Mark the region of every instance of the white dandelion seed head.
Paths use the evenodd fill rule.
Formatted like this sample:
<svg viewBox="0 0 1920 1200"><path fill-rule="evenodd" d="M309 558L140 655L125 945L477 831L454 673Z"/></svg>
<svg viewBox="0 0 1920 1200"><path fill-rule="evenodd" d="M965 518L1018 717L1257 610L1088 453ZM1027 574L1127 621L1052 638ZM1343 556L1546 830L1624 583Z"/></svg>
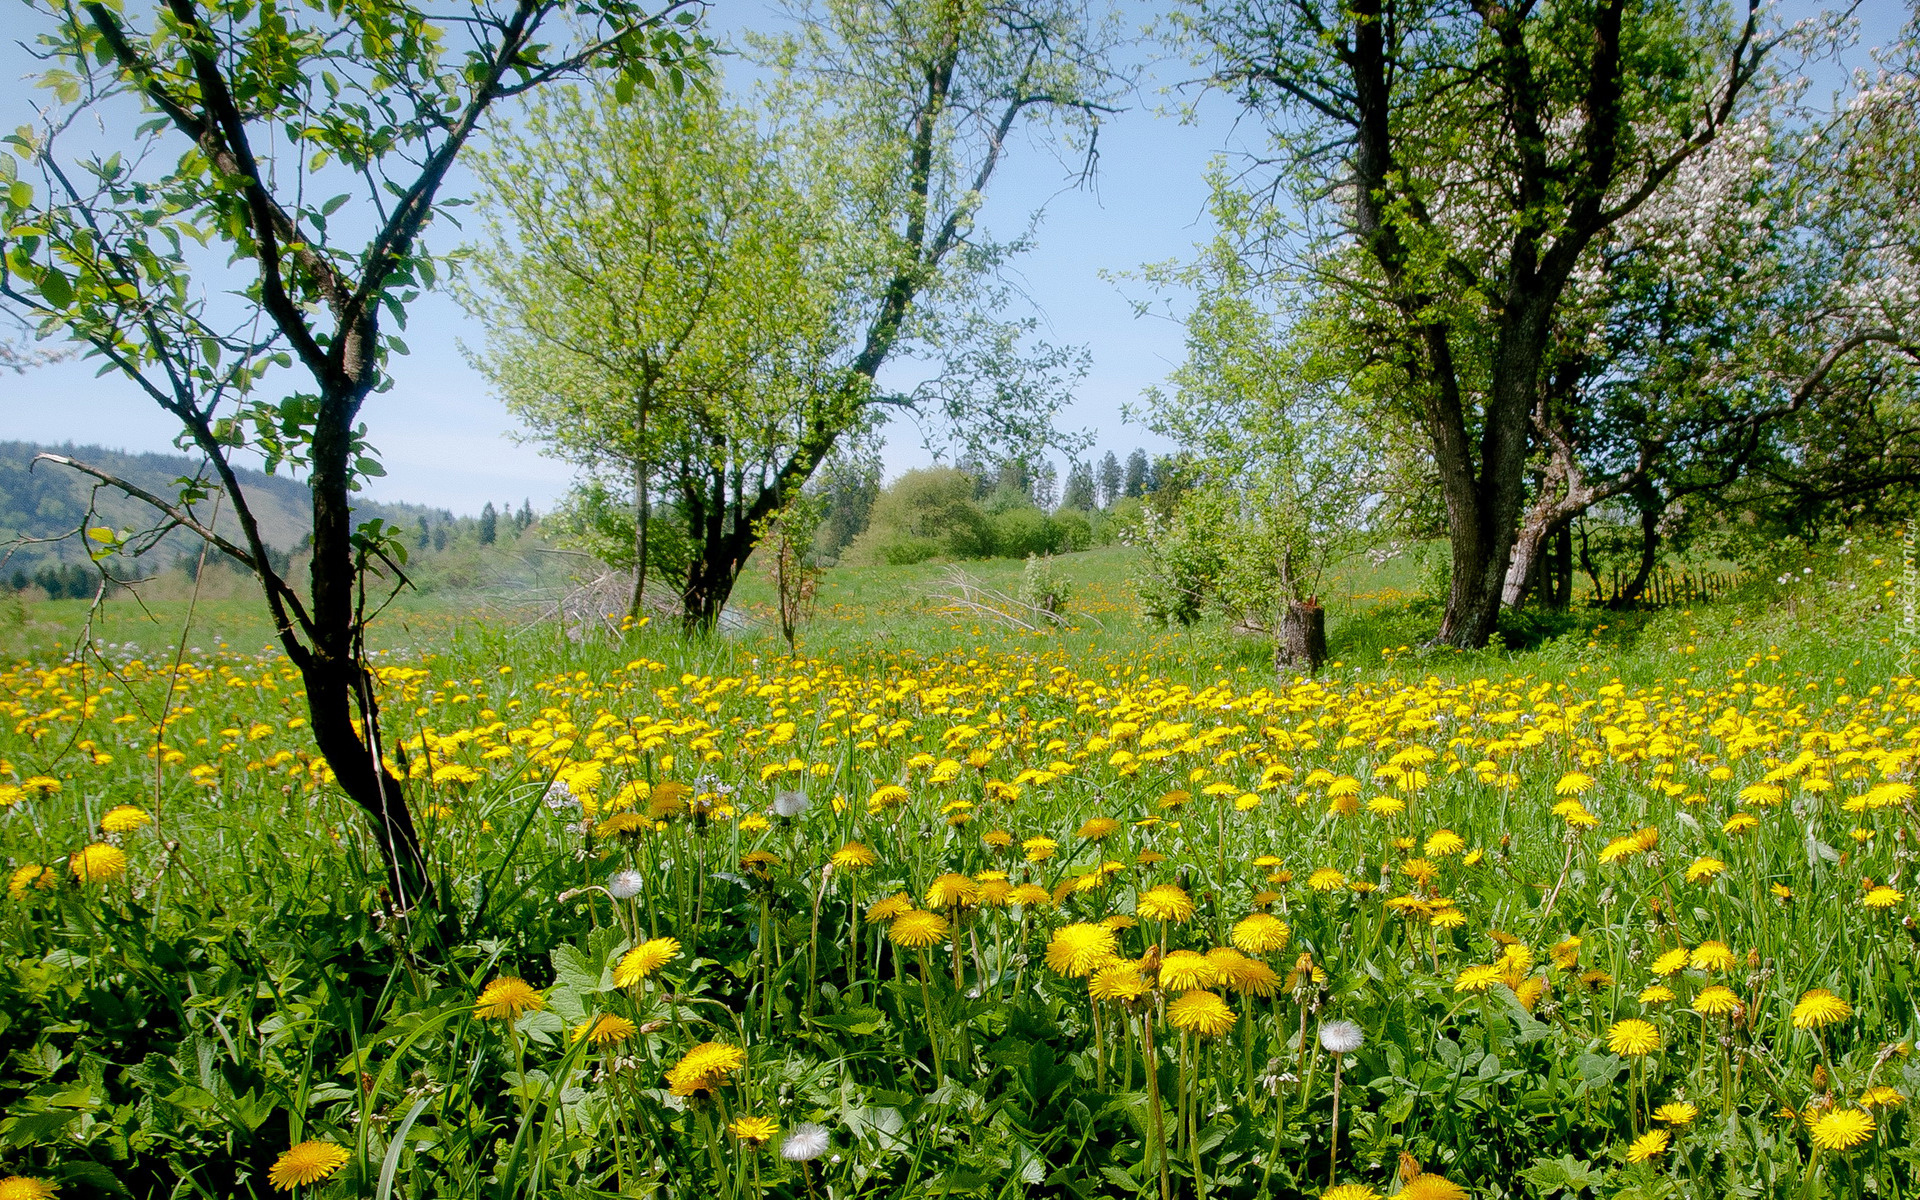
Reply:
<svg viewBox="0 0 1920 1200"><path fill-rule="evenodd" d="M1334 1020L1322 1024L1317 1032L1322 1048L1333 1054L1346 1054L1358 1050L1364 1042L1364 1035L1360 1027L1354 1022L1345 1020Z"/></svg>
<svg viewBox="0 0 1920 1200"><path fill-rule="evenodd" d="M772 804L772 810L775 815L784 818L791 818L799 816L809 807L809 799L803 791L783 789L775 793Z"/></svg>
<svg viewBox="0 0 1920 1200"><path fill-rule="evenodd" d="M617 872L610 877L606 886L609 893L616 899L625 900L637 895L644 887L644 878L638 871L628 868Z"/></svg>
<svg viewBox="0 0 1920 1200"><path fill-rule="evenodd" d="M781 1145L780 1152L782 1159L793 1162L806 1162L817 1158L826 1152L830 1144L830 1133L825 1127L814 1123L803 1123L795 1127Z"/></svg>

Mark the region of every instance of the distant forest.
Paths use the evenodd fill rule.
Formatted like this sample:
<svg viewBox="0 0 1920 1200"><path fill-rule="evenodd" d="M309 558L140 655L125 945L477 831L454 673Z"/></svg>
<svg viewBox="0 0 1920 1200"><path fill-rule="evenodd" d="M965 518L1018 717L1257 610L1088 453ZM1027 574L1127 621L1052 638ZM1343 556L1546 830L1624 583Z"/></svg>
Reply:
<svg viewBox="0 0 1920 1200"><path fill-rule="evenodd" d="M93 445L48 446L24 442L0 442L0 585L19 592L36 586L52 598L91 596L99 578L90 565L84 528L104 526L120 532L151 527L155 515L147 506L70 469L33 459L42 452L61 454L92 465L163 496L174 495L177 480L200 474L201 461L181 454L129 454ZM361 519L377 517L411 531L409 545L419 551L443 550L464 540L490 544L502 527L518 532L535 520L530 506L487 505L479 516L456 516L449 510L419 505L370 503L355 507ZM297 479L244 469L237 472L271 550L288 562L304 549L310 499L306 485ZM134 562L143 576L198 561L199 544L192 535L175 530ZM240 532L229 508L221 506L218 531L237 540ZM212 513L211 500L199 508L203 516Z"/></svg>

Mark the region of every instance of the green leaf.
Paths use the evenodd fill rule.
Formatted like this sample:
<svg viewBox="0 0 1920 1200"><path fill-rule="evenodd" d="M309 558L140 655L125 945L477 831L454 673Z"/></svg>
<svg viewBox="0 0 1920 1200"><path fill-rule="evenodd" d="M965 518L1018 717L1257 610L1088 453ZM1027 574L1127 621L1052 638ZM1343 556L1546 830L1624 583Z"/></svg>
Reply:
<svg viewBox="0 0 1920 1200"><path fill-rule="evenodd" d="M38 290L50 305L57 309L63 309L70 305L74 297L74 290L71 282L62 272L49 267L42 275L38 284Z"/></svg>
<svg viewBox="0 0 1920 1200"><path fill-rule="evenodd" d="M851 1008L843 1012L826 1014L814 1018L814 1023L819 1026L848 1033L857 1036L869 1036L877 1032L884 1020L884 1013L878 1008L863 1005Z"/></svg>
<svg viewBox="0 0 1920 1200"><path fill-rule="evenodd" d="M131 1199L132 1193L110 1169L99 1163L77 1159L54 1168L52 1174L63 1183L79 1184L85 1189L95 1193Z"/></svg>

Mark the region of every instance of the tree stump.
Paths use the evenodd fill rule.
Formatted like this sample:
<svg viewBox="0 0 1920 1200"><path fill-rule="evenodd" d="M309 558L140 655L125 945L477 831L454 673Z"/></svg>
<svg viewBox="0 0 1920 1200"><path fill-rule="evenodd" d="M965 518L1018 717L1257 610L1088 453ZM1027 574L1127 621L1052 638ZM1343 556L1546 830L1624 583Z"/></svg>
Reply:
<svg viewBox="0 0 1920 1200"><path fill-rule="evenodd" d="M1316 674L1326 659L1325 611L1317 602L1317 597L1311 597L1306 601L1289 601L1283 609L1275 643L1275 672L1302 671L1308 674Z"/></svg>

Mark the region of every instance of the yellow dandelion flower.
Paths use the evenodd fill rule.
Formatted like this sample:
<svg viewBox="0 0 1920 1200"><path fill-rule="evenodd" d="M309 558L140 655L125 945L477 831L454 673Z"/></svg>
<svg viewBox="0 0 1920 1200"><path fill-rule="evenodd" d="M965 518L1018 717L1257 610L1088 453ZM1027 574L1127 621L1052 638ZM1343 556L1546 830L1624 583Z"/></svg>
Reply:
<svg viewBox="0 0 1920 1200"><path fill-rule="evenodd" d="M1466 841L1450 829L1443 828L1428 837L1423 847L1423 852L1427 857L1439 858L1448 857L1465 849Z"/></svg>
<svg viewBox="0 0 1920 1200"><path fill-rule="evenodd" d="M1736 1015L1742 1011L1743 1005L1738 996L1728 988L1720 985L1713 985L1704 989L1694 998L1693 1007L1697 1013L1712 1016L1727 1016Z"/></svg>
<svg viewBox="0 0 1920 1200"><path fill-rule="evenodd" d="M1611 1053L1631 1057L1639 1057L1650 1053L1661 1046L1659 1031L1649 1022L1636 1018L1629 1018L1611 1025L1607 1037L1607 1046Z"/></svg>
<svg viewBox="0 0 1920 1200"><path fill-rule="evenodd" d="M11 899L20 900L27 898L30 889L51 890L58 885L58 877L54 870L36 863L27 863L14 870L9 877L8 892Z"/></svg>
<svg viewBox="0 0 1920 1200"><path fill-rule="evenodd" d="M858 841L849 841L833 853L830 861L837 870L848 871L855 871L871 867L879 860L873 849Z"/></svg>
<svg viewBox="0 0 1920 1200"><path fill-rule="evenodd" d="M1814 1029L1846 1019L1853 1013L1849 1004L1829 990L1817 988L1806 992L1794 1006L1791 1013L1791 1024L1798 1029Z"/></svg>
<svg viewBox="0 0 1920 1200"><path fill-rule="evenodd" d="M648 940L628 950L621 958L616 967L614 978L615 986L622 988L633 987L679 954L682 945L670 936Z"/></svg>
<svg viewBox="0 0 1920 1200"><path fill-rule="evenodd" d="M883 811L904 805L909 800L909 793L905 787L898 785L885 785L875 791L869 799L869 809L876 812Z"/></svg>
<svg viewBox="0 0 1920 1200"><path fill-rule="evenodd" d="M1286 922L1268 913L1261 912L1252 914L1235 924L1232 931L1232 941L1240 949L1249 953L1268 953L1282 951L1290 941L1291 929Z"/></svg>
<svg viewBox="0 0 1920 1200"><path fill-rule="evenodd" d="M1195 904L1185 890L1174 884L1162 884L1148 889L1137 898L1135 912L1138 917L1152 920L1184 922L1192 917L1195 911Z"/></svg>
<svg viewBox="0 0 1920 1200"><path fill-rule="evenodd" d="M1281 987L1280 975L1267 963L1258 959L1250 958L1236 950L1222 947L1209 952L1207 958L1215 963L1221 982L1230 990L1240 994L1248 994L1263 998L1273 996Z"/></svg>
<svg viewBox="0 0 1920 1200"><path fill-rule="evenodd" d="M974 904L978 898L978 884L969 876L956 873L947 873L936 878L925 895L924 902L931 907L960 907Z"/></svg>
<svg viewBox="0 0 1920 1200"><path fill-rule="evenodd" d="M1699 970L1722 971L1731 969L1737 960L1733 952L1725 943L1715 940L1710 940L1701 943L1690 952L1689 962L1692 967Z"/></svg>
<svg viewBox="0 0 1920 1200"><path fill-rule="evenodd" d="M1686 968L1690 954L1686 948L1681 947L1663 953L1654 959L1650 967L1651 971L1658 976L1670 976Z"/></svg>
<svg viewBox="0 0 1920 1200"><path fill-rule="evenodd" d="M1676 994L1673 990L1662 984L1653 984L1639 992L1637 999L1642 1003L1649 1004L1669 1003L1676 998Z"/></svg>
<svg viewBox="0 0 1920 1200"><path fill-rule="evenodd" d="M1120 822L1111 818L1103 817L1093 817L1084 822L1076 832L1076 837L1087 840L1102 840L1117 832L1121 827Z"/></svg>
<svg viewBox="0 0 1920 1200"><path fill-rule="evenodd" d="M1663 1104L1652 1113L1655 1119L1672 1126L1686 1126L1698 1117L1698 1108L1690 1103L1676 1101Z"/></svg>
<svg viewBox="0 0 1920 1200"><path fill-rule="evenodd" d="M1203 990L1189 990L1167 1005L1167 1018L1176 1028L1203 1036L1217 1036L1233 1028L1236 1017L1231 1007L1218 994Z"/></svg>
<svg viewBox="0 0 1920 1200"><path fill-rule="evenodd" d="M94 843L70 855L69 868L79 883L86 884L111 881L123 875L127 869L128 857L124 851L107 843Z"/></svg>
<svg viewBox="0 0 1920 1200"><path fill-rule="evenodd" d="M865 918L871 924L883 923L913 909L913 903L909 893L900 892L876 901L867 908Z"/></svg>
<svg viewBox="0 0 1920 1200"><path fill-rule="evenodd" d="M1072 978L1086 977L1113 960L1117 945L1114 931L1102 924L1080 922L1067 925L1056 931L1048 944L1045 955L1047 966L1056 973Z"/></svg>
<svg viewBox="0 0 1920 1200"><path fill-rule="evenodd" d="M1810 1111L1806 1118L1811 1139L1818 1149L1845 1152L1868 1140L1877 1128L1872 1115L1861 1108L1832 1108L1822 1111Z"/></svg>
<svg viewBox="0 0 1920 1200"><path fill-rule="evenodd" d="M1723 832L1730 834L1736 834L1748 831L1758 826L1760 820L1755 815L1745 812L1738 812L1729 817L1722 827Z"/></svg>
<svg viewBox="0 0 1920 1200"><path fill-rule="evenodd" d="M1320 1200L1382 1200L1380 1194L1370 1187L1362 1184L1342 1184L1326 1189L1321 1193Z"/></svg>
<svg viewBox="0 0 1920 1200"><path fill-rule="evenodd" d="M750 1146L758 1147L770 1142L778 1133L779 1126L777 1120L770 1117L754 1116L741 1116L729 1123L728 1130L738 1140Z"/></svg>
<svg viewBox="0 0 1920 1200"><path fill-rule="evenodd" d="M911 949L924 949L946 940L949 928L948 920L939 914L925 911L910 910L895 917L889 927L888 936L896 945Z"/></svg>
<svg viewBox="0 0 1920 1200"><path fill-rule="evenodd" d="M1410 1178L1396 1195L1395 1200L1466 1200L1469 1194L1463 1186L1440 1175L1420 1173Z"/></svg>
<svg viewBox="0 0 1920 1200"><path fill-rule="evenodd" d="M1905 898L1903 893L1889 886L1879 884L1866 892L1861 902L1864 907L1875 909L1886 909L1898 904Z"/></svg>
<svg viewBox="0 0 1920 1200"><path fill-rule="evenodd" d="M1008 895L1008 903L1024 907L1044 907L1052 902L1051 894L1044 888L1034 884L1023 884L1014 887Z"/></svg>
<svg viewBox="0 0 1920 1200"><path fill-rule="evenodd" d="M1903 1093L1891 1087L1882 1085L1869 1088L1860 1095L1859 1102L1862 1106L1869 1108L1880 1107L1898 1107L1904 1104L1906 1098Z"/></svg>
<svg viewBox="0 0 1920 1200"><path fill-rule="evenodd" d="M1744 802L1764 807L1779 804L1785 797L1785 789L1776 784L1762 782L1749 785L1739 792L1740 799Z"/></svg>
<svg viewBox="0 0 1920 1200"><path fill-rule="evenodd" d="M687 1098L698 1091L713 1091L723 1084L728 1076L745 1065L746 1055L743 1049L724 1042L705 1042L696 1046L668 1071L666 1077L671 1094Z"/></svg>
<svg viewBox="0 0 1920 1200"><path fill-rule="evenodd" d="M277 1190L287 1191L320 1182L330 1177L349 1161L350 1154L343 1148L329 1140L307 1140L291 1147L280 1155L268 1172L270 1185Z"/></svg>
<svg viewBox="0 0 1920 1200"><path fill-rule="evenodd" d="M1907 803L1916 797L1916 789L1912 784L1896 781L1890 781L1879 784L1868 790L1862 798L1866 808L1875 809Z"/></svg>
<svg viewBox="0 0 1920 1200"><path fill-rule="evenodd" d="M587 1040L593 1046L603 1048L617 1044L634 1035L637 1030L635 1023L626 1017L613 1014L601 1014L589 1021L581 1023L573 1031L573 1041Z"/></svg>
<svg viewBox="0 0 1920 1200"><path fill-rule="evenodd" d="M1042 836L1025 839L1021 844L1028 862L1040 862L1052 858L1059 845L1054 839Z"/></svg>
<svg viewBox="0 0 1920 1200"><path fill-rule="evenodd" d="M107 811L101 818L100 827L104 833L115 835L131 833L153 822L153 817L143 809L135 805L121 804Z"/></svg>
<svg viewBox="0 0 1920 1200"><path fill-rule="evenodd" d="M1308 886L1317 892L1331 892L1342 888L1346 881L1344 874L1336 868L1324 867L1312 872L1308 879Z"/></svg>
<svg viewBox="0 0 1920 1200"><path fill-rule="evenodd" d="M0 1200L51 1200L57 1194L57 1184L34 1177L20 1176L16 1175L0 1179Z"/></svg>
<svg viewBox="0 0 1920 1200"><path fill-rule="evenodd" d="M1457 928L1465 924L1467 918L1465 913L1457 908L1450 907L1437 910L1429 920L1429 924L1434 928L1445 929Z"/></svg>
<svg viewBox="0 0 1920 1200"><path fill-rule="evenodd" d="M1665 1153L1671 1144L1671 1135L1667 1129L1653 1129L1641 1135L1630 1144L1627 1154L1627 1160L1632 1163L1644 1162Z"/></svg>
<svg viewBox="0 0 1920 1200"><path fill-rule="evenodd" d="M1590 789L1594 782L1591 776L1579 771L1570 771L1563 775L1553 787L1554 794L1561 796L1577 796Z"/></svg>
<svg viewBox="0 0 1920 1200"><path fill-rule="evenodd" d="M1170 991L1181 991L1207 988L1216 984L1220 978L1217 965L1206 956L1189 950L1177 950L1166 955L1160 964L1158 976L1161 986Z"/></svg>
<svg viewBox="0 0 1920 1200"><path fill-rule="evenodd" d="M1550 958L1557 969L1567 971L1575 969L1578 964L1579 949L1583 940L1577 936L1570 936L1550 948Z"/></svg>
<svg viewBox="0 0 1920 1200"><path fill-rule="evenodd" d="M1474 965L1465 968L1458 973L1453 985L1453 990L1457 993L1473 993L1484 992L1500 981L1501 975L1501 967L1490 965Z"/></svg>
<svg viewBox="0 0 1920 1200"><path fill-rule="evenodd" d="M518 1019L524 1012L544 1010L545 1002L539 991L518 977L504 976L489 982L482 991L474 1008L475 1016L481 1019Z"/></svg>
<svg viewBox="0 0 1920 1200"><path fill-rule="evenodd" d="M1727 865L1724 861L1708 856L1700 856L1686 870L1686 881L1690 883L1711 879L1726 871Z"/></svg>
<svg viewBox="0 0 1920 1200"><path fill-rule="evenodd" d="M1151 985L1130 962L1104 968L1096 972L1089 980L1089 996L1096 1001L1113 1001L1127 1005L1145 996L1151 989Z"/></svg>

